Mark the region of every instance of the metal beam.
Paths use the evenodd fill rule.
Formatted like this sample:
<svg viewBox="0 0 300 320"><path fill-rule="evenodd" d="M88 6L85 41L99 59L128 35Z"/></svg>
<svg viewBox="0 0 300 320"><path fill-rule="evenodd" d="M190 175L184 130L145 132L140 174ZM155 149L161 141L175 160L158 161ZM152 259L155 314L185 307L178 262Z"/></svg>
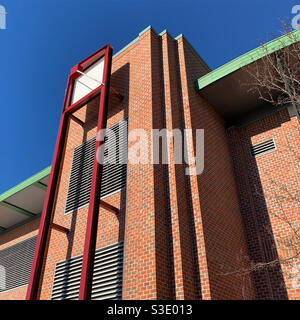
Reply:
<svg viewBox="0 0 300 320"><path fill-rule="evenodd" d="M124 96L121 94L120 93L118 90L111 86L110 88L110 92L114 95L121 101L123 100Z"/></svg>
<svg viewBox="0 0 300 320"><path fill-rule="evenodd" d="M74 116L75 115L73 115L71 113L69 117L74 121L83 127L85 124L83 121Z"/></svg>
<svg viewBox="0 0 300 320"><path fill-rule="evenodd" d="M85 238L80 285L78 300L90 300L91 298L95 252L96 243L99 212L101 183L102 179L103 165L98 162L97 157L97 152L102 144L103 142L97 139L96 144L94 159L92 179L89 206ZM105 60L103 78L104 85L100 97L97 132L106 128L108 109L108 103L110 83L112 49L107 45L105 52Z"/></svg>
<svg viewBox="0 0 300 320"><path fill-rule="evenodd" d="M34 183L33 185L38 188L44 191L47 191L47 185L44 184L38 181L39 182Z"/></svg>
<svg viewBox="0 0 300 320"><path fill-rule="evenodd" d="M56 185L58 180L61 160L65 143L65 139L67 130L68 123L68 119L65 113L63 112L60 123L58 135L53 159L51 169L48 185L43 207L40 224L38 236L36 244L28 287L26 296L26 300L36 300L38 297L38 293L40 282L40 278L45 257L46 253L46 249L50 226L52 215L53 206L55 198L56 190Z"/></svg>
<svg viewBox="0 0 300 320"><path fill-rule="evenodd" d="M68 107L64 112L68 114L71 114L75 112L85 105L91 100L96 97L96 96L100 94L101 90L103 87L103 85L100 85L100 86L92 91L88 96L84 97L80 100L75 103L71 106Z"/></svg>
<svg viewBox="0 0 300 320"><path fill-rule="evenodd" d="M100 93L103 86L97 88L77 102L70 106L70 102L72 87L78 74L75 71L86 66L88 68L88 64L93 62L93 59L101 58L97 55L102 54L107 58L107 51L111 52L112 49L107 45L72 68L69 76L60 123L51 170L40 223L39 232L36 244L32 267L26 297L27 300L36 300L38 297L40 283L40 279L45 258L47 254L47 243L51 226L53 209L57 186L63 154L69 121L69 116ZM111 65L111 56L109 61L105 63Z"/></svg>
<svg viewBox="0 0 300 320"><path fill-rule="evenodd" d="M118 214L120 210L117 208L106 202L102 200L100 200L100 206L109 211L113 213Z"/></svg>
<svg viewBox="0 0 300 320"><path fill-rule="evenodd" d="M21 214L25 215L29 217L33 217L37 215L35 214L17 206L11 204L5 201L1 201L3 202L0 202L0 206L1 205Z"/></svg>
<svg viewBox="0 0 300 320"><path fill-rule="evenodd" d="M70 230L67 228L54 223L51 223L51 228L55 229L56 230L64 233L69 234Z"/></svg>

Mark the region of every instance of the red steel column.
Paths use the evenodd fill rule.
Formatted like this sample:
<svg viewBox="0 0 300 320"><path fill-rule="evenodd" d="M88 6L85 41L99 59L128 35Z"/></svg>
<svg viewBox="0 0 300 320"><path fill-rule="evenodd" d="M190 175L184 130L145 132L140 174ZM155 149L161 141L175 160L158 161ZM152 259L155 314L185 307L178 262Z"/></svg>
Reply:
<svg viewBox="0 0 300 320"><path fill-rule="evenodd" d="M36 300L38 294L40 278L41 273L45 254L47 241L49 233L52 213L56 190L56 186L58 179L60 169L60 165L63 152L65 139L67 130L68 119L67 115L63 112L60 123L58 136L57 139L52 166L49 180L46 195L44 202L38 236L36 244L32 267L27 291L26 300Z"/></svg>
<svg viewBox="0 0 300 320"><path fill-rule="evenodd" d="M68 125L69 115L84 105L88 99L92 98L97 94L98 90L101 90L98 125L98 129L102 128L106 125L108 96L111 67L112 49L107 45L92 55L73 67L69 76L65 96L63 110L61 118L51 170L46 195L45 197L39 230L28 287L26 296L26 300L37 300L40 282L40 278L45 257L47 242L51 226L52 214L56 191L56 188L59 176L61 162L64 149ZM74 81L78 75L76 72L78 70L79 66L85 63L103 50L105 50L105 60L103 80L105 84L96 89L71 108L68 105L72 92L72 88ZM92 183L92 188L91 199L95 199L97 193L100 189L100 181L97 177L101 178L102 171L97 167L95 171L95 162ZM100 201L99 196L98 196L95 202L92 206L93 208L97 203L97 199ZM94 256L93 251L89 256L93 258ZM92 241L93 237L93 231L90 234ZM93 230L93 220L91 224ZM88 265L87 270L90 269Z"/></svg>
<svg viewBox="0 0 300 320"><path fill-rule="evenodd" d="M102 164L99 164L97 160L97 151L103 142L97 139L96 142L95 155L94 159L92 180L88 213L86 232L83 257L79 296L79 300L87 300L91 299L93 275L94 262L97 233L99 211L100 199L100 192L103 168ZM105 61L103 77L103 86L101 91L100 100L97 132L106 128L108 109L108 103L110 83L111 64L112 56L112 50L108 45L105 54Z"/></svg>

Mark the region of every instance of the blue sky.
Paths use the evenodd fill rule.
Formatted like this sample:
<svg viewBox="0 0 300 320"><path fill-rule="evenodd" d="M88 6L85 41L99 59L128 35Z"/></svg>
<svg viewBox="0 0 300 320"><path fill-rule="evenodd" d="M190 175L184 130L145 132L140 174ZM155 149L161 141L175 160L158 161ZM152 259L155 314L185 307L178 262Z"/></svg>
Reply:
<svg viewBox="0 0 300 320"><path fill-rule="evenodd" d="M291 8L296 4L300 4L300 0L296 1L282 0L197 0L173 1L140 0L124 1L110 0L105 1L97 0L0 0L8 13L6 30L0 30L0 105L1 111L0 138L0 194L51 164L62 106L67 76L71 67L106 43L110 43L116 53L136 37L139 32L151 24L158 33L166 28L173 37L183 33L209 66L213 69L256 47L260 41L270 40L272 34L277 33L281 27L278 18L292 19Z"/></svg>

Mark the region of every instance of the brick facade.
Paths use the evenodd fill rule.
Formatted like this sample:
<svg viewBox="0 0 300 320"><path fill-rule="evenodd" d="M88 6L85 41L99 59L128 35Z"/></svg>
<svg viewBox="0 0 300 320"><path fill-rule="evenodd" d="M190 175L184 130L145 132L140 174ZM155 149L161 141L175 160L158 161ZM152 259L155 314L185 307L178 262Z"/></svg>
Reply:
<svg viewBox="0 0 300 320"><path fill-rule="evenodd" d="M300 131L298 122L295 115L292 119L286 109L244 127L229 130L229 136L232 152L237 183L239 191L241 210L245 226L245 232L249 248L250 259L254 262L268 263L277 259L291 257L293 252L287 253L283 242L289 239L293 234L292 229L289 224L299 230L299 175ZM270 267L254 273L254 280L258 298L263 299L300 299L300 290L293 289L290 266L283 264ZM273 152L254 159L250 153L250 145L259 143L273 137L277 149Z"/></svg>
<svg viewBox="0 0 300 320"><path fill-rule="evenodd" d="M235 271L250 267L245 255L259 262L262 258L262 245L267 245L284 231L278 220L269 217L267 208L277 208L273 202L258 203L253 192L254 185L259 184L261 190L267 188L268 171L274 172L270 175L292 185L296 192L298 178L292 161L285 161L287 146L285 140L289 135L292 144L296 144L297 136L292 134L296 122L284 111L243 128L227 130L225 122L217 113L194 89L194 80L209 72L208 68L184 37L173 38L166 32L158 35L150 27L140 34L138 40L113 58L111 83L125 98L121 101L110 95L108 122L109 126L128 116L128 131L143 128L150 138L152 129L204 129L205 164L203 173L198 176L186 176L186 165L173 164L174 145L170 144L171 164L127 164L127 188L104 199L121 210L118 215L101 208L99 214L97 249L124 239L123 299L213 299L300 298L293 290L288 291L279 284L280 272L276 270L254 274L241 275ZM75 212L64 214L71 169L74 148L95 135L99 98L95 98L74 114L86 124L82 127L72 120L70 121L53 214L53 222L72 230L68 235L53 229L50 233L39 295L39 299L50 299L56 263L83 253L88 206L80 208ZM268 156L269 162L262 158L255 163L245 152L251 142L256 143L275 135L278 150ZM0 298L25 298L25 287L0 294ZM271 224L274 238L261 240L263 223ZM11 240L1 237L0 249L20 240L16 233L9 233ZM36 231L37 221L32 232L20 229L20 233L25 237ZM288 212L295 220L297 212L296 206ZM192 157L196 148L195 143L192 147ZM137 141L129 141L130 148ZM284 167L284 171L278 175L279 169Z"/></svg>
<svg viewBox="0 0 300 320"><path fill-rule="evenodd" d="M38 231L40 219L37 219L33 221L26 224L7 233L3 234L0 238L0 250L6 249L8 247L27 239L32 237L38 234ZM2 292L0 292L0 300L15 300L24 299L26 295L27 286L24 286Z"/></svg>

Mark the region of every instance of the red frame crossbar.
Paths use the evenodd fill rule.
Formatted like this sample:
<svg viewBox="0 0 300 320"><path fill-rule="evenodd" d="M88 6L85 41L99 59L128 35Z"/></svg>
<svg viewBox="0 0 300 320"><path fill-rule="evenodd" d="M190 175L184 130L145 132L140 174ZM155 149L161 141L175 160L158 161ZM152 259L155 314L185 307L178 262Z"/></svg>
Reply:
<svg viewBox="0 0 300 320"><path fill-rule="evenodd" d="M68 122L72 114L100 93L100 98L98 122L98 131L106 128L110 81L112 54L112 49L108 44L76 65L71 70L68 81L56 144L46 195L43 208L39 230L27 292L26 300L34 300L38 298L42 270L46 255L47 247L47 243L52 225L53 215L52 215L62 159L68 126ZM89 299L91 295L91 289L97 230L100 199L100 190L102 174L102 165L97 162L96 157L96 153L101 144L101 141L96 141L96 146L89 206L85 244L83 258L82 274L81 278L80 287L79 299ZM97 88L71 106L70 103L75 80L81 75L76 70L84 71L97 61L104 57L104 70L102 84Z"/></svg>

